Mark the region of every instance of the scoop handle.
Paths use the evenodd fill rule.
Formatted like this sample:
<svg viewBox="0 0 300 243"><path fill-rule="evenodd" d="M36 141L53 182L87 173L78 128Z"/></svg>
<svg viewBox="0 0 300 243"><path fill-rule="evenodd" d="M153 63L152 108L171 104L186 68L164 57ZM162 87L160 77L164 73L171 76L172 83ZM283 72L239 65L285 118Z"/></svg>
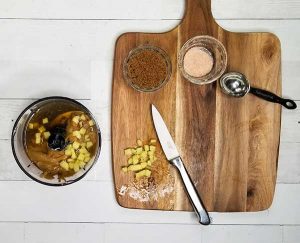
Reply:
<svg viewBox="0 0 300 243"><path fill-rule="evenodd" d="M270 102L282 104L281 105L288 109L296 109L297 107L297 105L293 100L289 99L285 99L278 96L271 92L257 88L255 88L251 87L249 92L256 96L261 98L265 100Z"/></svg>

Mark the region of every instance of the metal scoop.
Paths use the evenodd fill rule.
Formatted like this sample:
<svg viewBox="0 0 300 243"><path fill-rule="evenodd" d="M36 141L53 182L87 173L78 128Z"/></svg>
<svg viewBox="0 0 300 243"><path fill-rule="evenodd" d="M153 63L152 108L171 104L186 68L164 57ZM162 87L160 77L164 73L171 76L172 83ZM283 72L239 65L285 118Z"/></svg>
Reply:
<svg viewBox="0 0 300 243"><path fill-rule="evenodd" d="M256 96L270 102L282 104L281 105L288 109L296 109L297 105L293 100L287 99L282 98L268 91L264 90L258 88L250 87L250 84L246 77L242 74L237 72L232 72L225 74L221 77L220 81L220 85L224 93L234 97L242 97L246 95L247 93L251 93Z"/></svg>

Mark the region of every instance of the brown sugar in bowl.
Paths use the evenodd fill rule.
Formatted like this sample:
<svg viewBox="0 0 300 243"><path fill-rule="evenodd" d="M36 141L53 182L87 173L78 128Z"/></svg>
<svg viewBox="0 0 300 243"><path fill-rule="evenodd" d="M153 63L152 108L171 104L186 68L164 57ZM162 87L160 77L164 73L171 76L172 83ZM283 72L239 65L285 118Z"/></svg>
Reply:
<svg viewBox="0 0 300 243"><path fill-rule="evenodd" d="M123 64L123 74L125 79L130 86L139 91L146 92L150 92L155 91L159 89L165 85L169 79L171 74L171 63L169 57L165 51L158 47L148 45L144 45L133 49L129 53Z"/></svg>

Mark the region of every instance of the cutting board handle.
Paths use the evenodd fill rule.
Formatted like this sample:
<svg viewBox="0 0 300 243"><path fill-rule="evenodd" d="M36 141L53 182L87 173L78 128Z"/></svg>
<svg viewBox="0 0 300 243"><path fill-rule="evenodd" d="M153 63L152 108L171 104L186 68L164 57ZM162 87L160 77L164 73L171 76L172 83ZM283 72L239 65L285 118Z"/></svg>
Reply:
<svg viewBox="0 0 300 243"><path fill-rule="evenodd" d="M212 14L211 7L211 0L185 0L185 14L183 20L183 22L187 22L187 25L193 25L195 22L195 20L201 20L207 22L215 23L215 21Z"/></svg>

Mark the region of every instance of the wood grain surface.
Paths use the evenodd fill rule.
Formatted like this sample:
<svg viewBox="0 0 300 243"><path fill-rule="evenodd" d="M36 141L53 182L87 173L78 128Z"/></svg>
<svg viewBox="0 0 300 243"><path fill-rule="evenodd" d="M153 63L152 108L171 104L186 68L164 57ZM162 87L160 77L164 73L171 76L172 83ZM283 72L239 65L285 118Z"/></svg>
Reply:
<svg viewBox="0 0 300 243"><path fill-rule="evenodd" d="M165 33L125 33L119 37L116 44L113 79L112 114L112 145L113 163L116 198L121 206L129 208L157 209L166 210L192 210L177 172L168 163L163 156L159 156L165 180L160 180L155 190L163 190L168 189L168 193L158 192L148 200L140 200L129 193L120 193L122 186L126 188L134 184L133 175L121 172L121 166L127 163L123 150L128 147L134 146L137 138L145 141L156 136L153 125L149 104L153 103L160 111L176 143L186 167L208 211L227 212L259 211L269 208L273 199L276 180L281 114L281 106L263 101L251 95L239 99L226 96L221 92L217 83L201 86L190 83L182 77L177 69L177 55L182 45L190 38L200 35L209 35L218 39L225 45L228 55L228 71L238 71L244 73L251 82L251 86L258 87L281 95L281 62L280 43L277 37L270 33L232 33L221 28L212 17L210 0L186 0L186 11L182 22L174 29ZM160 47L169 54L172 64L172 74L168 84L158 91L151 93L139 93L128 86L123 78L122 71L122 64L131 49L143 44L148 44Z"/></svg>

